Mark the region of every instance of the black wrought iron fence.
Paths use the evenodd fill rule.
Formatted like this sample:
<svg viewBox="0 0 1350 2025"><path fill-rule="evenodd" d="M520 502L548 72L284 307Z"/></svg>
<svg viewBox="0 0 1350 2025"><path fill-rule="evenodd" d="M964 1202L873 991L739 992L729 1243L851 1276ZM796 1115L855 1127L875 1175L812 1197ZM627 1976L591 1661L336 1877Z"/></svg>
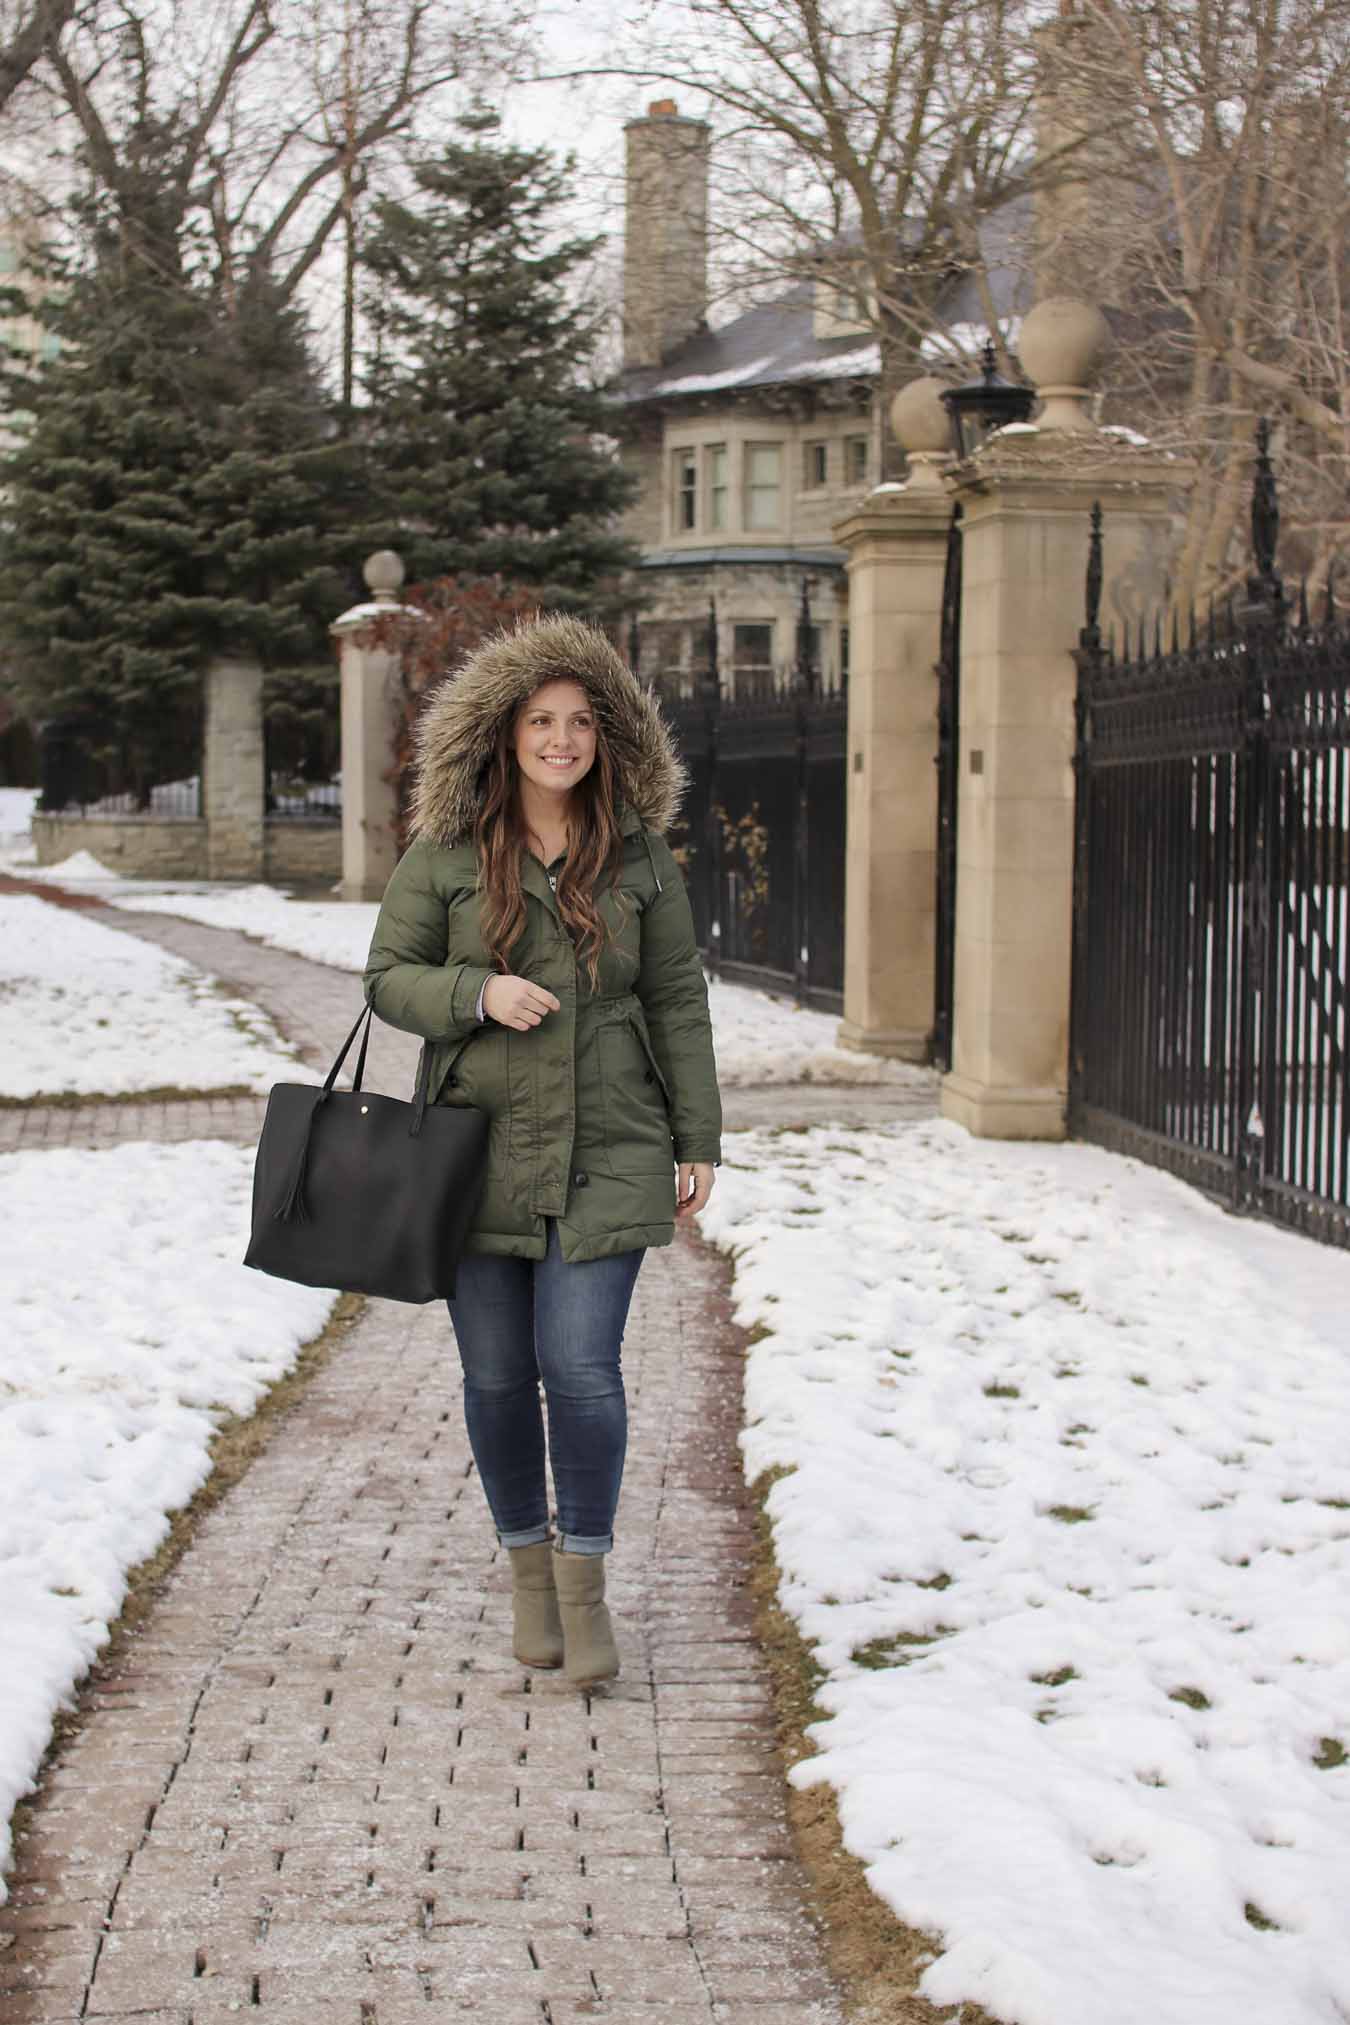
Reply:
<svg viewBox="0 0 1350 2025"><path fill-rule="evenodd" d="M70 715L44 722L38 737L40 792L38 807L44 813L89 818L194 819L201 815L201 715L196 699L187 699L176 707L166 706L151 731L139 736L134 729L85 715Z"/></svg>
<svg viewBox="0 0 1350 2025"><path fill-rule="evenodd" d="M269 822L332 823L341 822L340 720L334 699L333 708L298 709L286 698L269 697L263 721L266 789L265 814Z"/></svg>
<svg viewBox="0 0 1350 2025"><path fill-rule="evenodd" d="M1243 605L1162 637L1128 639L1119 654L1100 632L1101 516L1094 508L1086 624L1079 651L1075 923L1070 1081L1070 1130L1182 1173L1238 1208L1268 1215L1339 1243L1350 1243L1350 1093L1347 1089L1347 953L1350 949L1350 628L1338 617L1331 583L1314 616L1304 590L1291 608L1275 565L1278 505L1265 425L1260 430L1251 522L1256 564Z"/></svg>
<svg viewBox="0 0 1350 2025"><path fill-rule="evenodd" d="M827 1011L843 1012L846 690L822 692L809 643L815 638L805 592L792 685L765 694L727 698L718 675L715 613L710 611L701 676L694 695L662 697L691 778L674 844L683 861L699 938L710 966L730 977L792 993L799 1001Z"/></svg>

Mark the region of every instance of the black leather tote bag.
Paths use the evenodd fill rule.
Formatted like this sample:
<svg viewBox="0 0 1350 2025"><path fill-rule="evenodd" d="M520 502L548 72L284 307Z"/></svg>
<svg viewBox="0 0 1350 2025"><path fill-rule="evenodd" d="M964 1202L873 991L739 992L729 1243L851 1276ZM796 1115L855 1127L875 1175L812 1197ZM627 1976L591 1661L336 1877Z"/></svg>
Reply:
<svg viewBox="0 0 1350 2025"><path fill-rule="evenodd" d="M361 1090L373 1012L360 1015L321 1087L278 1083L269 1095L253 1176L252 1235L243 1263L278 1277L306 1284L421 1304L454 1294L455 1272L485 1179L489 1118L481 1109L427 1104L430 1048L423 1046L413 1103ZM365 1027L350 1092L335 1091L335 1080L363 1022ZM472 1034L454 1053L452 1064L477 1035Z"/></svg>

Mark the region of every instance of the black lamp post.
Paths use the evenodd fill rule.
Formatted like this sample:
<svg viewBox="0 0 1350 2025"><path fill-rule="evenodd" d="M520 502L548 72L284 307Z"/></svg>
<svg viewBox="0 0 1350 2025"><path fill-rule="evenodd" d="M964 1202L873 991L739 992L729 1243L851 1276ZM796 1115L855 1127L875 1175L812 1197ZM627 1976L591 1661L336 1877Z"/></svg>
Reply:
<svg viewBox="0 0 1350 2025"><path fill-rule="evenodd" d="M804 693L814 693L817 673L815 662L816 630L813 621L810 602L810 593L814 579L809 575L803 575L795 644L794 686Z"/></svg>
<svg viewBox="0 0 1350 2025"><path fill-rule="evenodd" d="M999 373L994 344L987 341L981 355L981 374L979 378L942 393L941 398L950 418L954 453L960 461L969 458L994 430L1011 423L1028 421L1036 399L1036 389L1028 385L1012 383Z"/></svg>

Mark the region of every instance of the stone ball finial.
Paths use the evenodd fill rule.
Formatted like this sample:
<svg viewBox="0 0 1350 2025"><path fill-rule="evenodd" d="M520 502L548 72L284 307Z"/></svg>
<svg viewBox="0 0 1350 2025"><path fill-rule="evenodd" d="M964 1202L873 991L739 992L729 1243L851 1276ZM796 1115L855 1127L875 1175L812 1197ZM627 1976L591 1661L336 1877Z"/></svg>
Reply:
<svg viewBox="0 0 1350 2025"><path fill-rule="evenodd" d="M1022 326L1017 348L1023 368L1036 385L1086 385L1110 344L1110 329L1099 307L1070 297L1051 297L1033 306Z"/></svg>
<svg viewBox="0 0 1350 2025"><path fill-rule="evenodd" d="M1050 297L1035 305L1024 321L1016 348L1023 368L1046 402L1039 424L1044 429L1085 430L1091 426L1087 413L1086 397L1089 384L1110 343L1110 329L1099 307L1070 297Z"/></svg>
<svg viewBox="0 0 1350 2025"><path fill-rule="evenodd" d="M363 565L362 576L377 603L395 603L407 572L400 556L391 549L373 553Z"/></svg>
<svg viewBox="0 0 1350 2025"><path fill-rule="evenodd" d="M912 381L894 396L890 409L891 429L897 441L908 454L941 455L951 452L951 426L947 412L941 400L944 385L933 376L923 376Z"/></svg>

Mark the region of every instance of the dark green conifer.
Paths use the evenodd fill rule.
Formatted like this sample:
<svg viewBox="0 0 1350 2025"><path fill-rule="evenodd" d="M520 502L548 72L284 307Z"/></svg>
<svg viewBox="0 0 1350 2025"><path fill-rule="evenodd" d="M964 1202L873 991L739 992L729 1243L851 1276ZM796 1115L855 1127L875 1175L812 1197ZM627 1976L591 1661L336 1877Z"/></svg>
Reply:
<svg viewBox="0 0 1350 2025"><path fill-rule="evenodd" d="M157 246L151 233L95 221L85 241L86 256L44 303L43 318L60 340L59 354L32 373L9 372L7 392L15 441L4 470L5 523L0 535L0 632L8 683L35 722L64 721L99 748L111 783L144 789L171 768L180 749L193 761L203 670L215 652L255 653L276 681L288 670L331 680L327 623L353 589L342 566L361 544L349 518L362 495L351 450L334 435L298 315L258 282L235 294L183 271L177 246Z"/></svg>
<svg viewBox="0 0 1350 2025"><path fill-rule="evenodd" d="M592 604L599 587L637 559L613 523L633 490L604 435L610 419L590 372L598 335L598 316L578 297L579 272L599 241L557 235L556 221L572 164L500 141L495 116L480 112L461 123L467 137L415 166L416 199L380 202L362 248L374 355L367 372L371 461L388 521L385 539L403 554L412 578L494 577L539 588L545 603Z"/></svg>

